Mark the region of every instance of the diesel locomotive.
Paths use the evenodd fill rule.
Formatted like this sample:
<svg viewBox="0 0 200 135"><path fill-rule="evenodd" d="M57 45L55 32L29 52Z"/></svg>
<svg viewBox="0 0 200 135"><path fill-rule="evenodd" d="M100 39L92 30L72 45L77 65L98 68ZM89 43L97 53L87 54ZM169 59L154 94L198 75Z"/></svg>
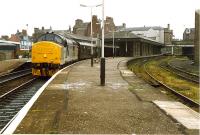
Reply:
<svg viewBox="0 0 200 135"><path fill-rule="evenodd" d="M91 56L90 54L92 46L93 46L93 48L97 47L95 45L82 45L78 42L70 38L59 34L51 33L46 33L39 37L36 43L33 44L32 49L32 72L33 76L46 76L50 77L66 64L74 62L80 60L90 58Z"/></svg>

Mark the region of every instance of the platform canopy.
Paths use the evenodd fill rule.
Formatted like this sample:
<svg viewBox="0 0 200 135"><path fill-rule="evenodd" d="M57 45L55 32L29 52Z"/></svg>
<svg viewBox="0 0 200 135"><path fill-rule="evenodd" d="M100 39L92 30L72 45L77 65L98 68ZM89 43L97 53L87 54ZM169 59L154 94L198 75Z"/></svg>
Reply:
<svg viewBox="0 0 200 135"><path fill-rule="evenodd" d="M164 44L160 42L158 42L149 38L137 35L133 33L130 32L132 31L117 31L115 32L114 33L114 37L115 41L140 41L146 43L148 43L154 45L164 46ZM105 34L105 42L108 42L113 40L113 32L108 32L110 33Z"/></svg>

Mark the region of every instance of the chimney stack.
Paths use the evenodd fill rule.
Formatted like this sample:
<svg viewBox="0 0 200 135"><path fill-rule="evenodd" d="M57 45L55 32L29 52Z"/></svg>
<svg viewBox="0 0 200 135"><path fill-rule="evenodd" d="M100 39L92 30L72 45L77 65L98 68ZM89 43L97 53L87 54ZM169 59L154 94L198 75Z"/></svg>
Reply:
<svg viewBox="0 0 200 135"><path fill-rule="evenodd" d="M168 24L168 30L170 30L170 24Z"/></svg>
<svg viewBox="0 0 200 135"><path fill-rule="evenodd" d="M123 28L126 28L126 23L124 23L122 24Z"/></svg>

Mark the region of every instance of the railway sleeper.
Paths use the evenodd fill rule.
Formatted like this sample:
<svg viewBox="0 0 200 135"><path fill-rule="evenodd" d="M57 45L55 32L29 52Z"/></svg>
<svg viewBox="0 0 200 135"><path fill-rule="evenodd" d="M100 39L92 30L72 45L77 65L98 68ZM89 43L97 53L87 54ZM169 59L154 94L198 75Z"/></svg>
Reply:
<svg viewBox="0 0 200 135"><path fill-rule="evenodd" d="M10 116L0 116L1 121L2 120L6 120L10 119Z"/></svg>

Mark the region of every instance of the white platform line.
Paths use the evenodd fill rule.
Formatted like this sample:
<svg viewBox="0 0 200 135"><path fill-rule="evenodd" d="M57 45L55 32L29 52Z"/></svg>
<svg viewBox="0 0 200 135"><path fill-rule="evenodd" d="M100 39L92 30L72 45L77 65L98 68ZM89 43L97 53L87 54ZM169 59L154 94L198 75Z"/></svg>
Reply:
<svg viewBox="0 0 200 135"><path fill-rule="evenodd" d="M45 89L48 85L59 73L68 68L74 65L75 64L80 63L78 62L75 63L64 68L60 70L49 79L36 93L23 108L16 114L13 118L5 127L5 128L0 131L0 134L13 134L16 129L26 115L34 103ZM81 60L80 62L82 62Z"/></svg>

